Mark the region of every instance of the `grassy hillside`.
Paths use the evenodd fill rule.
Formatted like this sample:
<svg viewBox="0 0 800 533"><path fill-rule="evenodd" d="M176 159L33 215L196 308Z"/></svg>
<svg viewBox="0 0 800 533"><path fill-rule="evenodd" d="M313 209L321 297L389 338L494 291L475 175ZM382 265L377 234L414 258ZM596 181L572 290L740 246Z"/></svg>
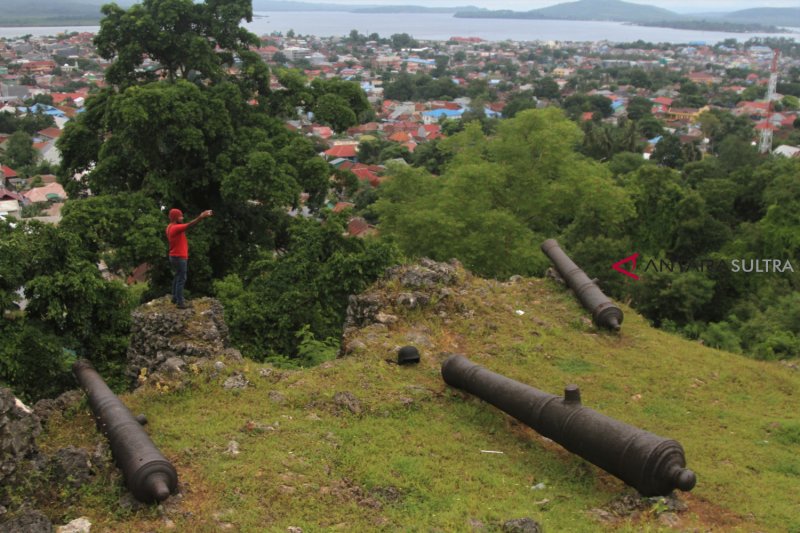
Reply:
<svg viewBox="0 0 800 533"><path fill-rule="evenodd" d="M284 370L249 361L230 365L217 374L212 367L193 369L182 382L148 385L122 399L134 411L148 414L150 436L179 470L181 493L161 506L138 509L120 508L120 474L103 470L92 484L74 493L37 494L50 517L65 521L85 514L99 531L286 531L291 525L307 531L498 531L504 521L527 516L539 521L547 532L642 531L709 531L800 531L800 423L797 412L800 372L786 365L760 362L707 348L654 329L629 309L620 334L596 331L570 293L549 280L529 279L506 283L477 279L463 272L455 287L430 289L431 302L419 310L384 309L398 317L398 322L368 326L347 339L354 353L310 370ZM482 401L444 385L439 364L452 352L460 352L490 369L557 395L568 382L581 385L584 405L684 444L689 467L696 471L699 481L693 492L679 495L689 509L674 516L658 500L644 500L644 507L634 514L615 513L620 496L633 493L623 483L548 441ZM85 404L66 415L53 418L40 442L46 452L68 444L93 449L100 441ZM423 358L417 367L392 364L397 346L412 343L419 347ZM234 372L241 372L253 385L240 391L223 390L221 383ZM376 285L374 293L392 303L398 298L398 281ZM239 454L227 453L231 440L238 442Z"/></svg>

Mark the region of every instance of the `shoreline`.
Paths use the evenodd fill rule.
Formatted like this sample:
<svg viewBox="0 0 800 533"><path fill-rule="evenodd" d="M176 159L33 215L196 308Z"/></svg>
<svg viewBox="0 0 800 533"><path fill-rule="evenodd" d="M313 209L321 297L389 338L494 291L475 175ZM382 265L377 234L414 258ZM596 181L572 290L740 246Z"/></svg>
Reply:
<svg viewBox="0 0 800 533"><path fill-rule="evenodd" d="M62 20L55 21L49 20L35 21L37 20L20 22L21 21L13 21L9 22L3 21L1 28L20 28L41 27L56 28L66 26L79 26L84 27L99 26L101 19L99 18L92 20L88 19Z"/></svg>

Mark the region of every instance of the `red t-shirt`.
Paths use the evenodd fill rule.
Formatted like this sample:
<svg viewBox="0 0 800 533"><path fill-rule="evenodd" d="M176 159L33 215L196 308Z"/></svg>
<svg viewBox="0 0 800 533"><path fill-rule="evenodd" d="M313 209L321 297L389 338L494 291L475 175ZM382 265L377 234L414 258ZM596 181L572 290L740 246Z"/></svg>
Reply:
<svg viewBox="0 0 800 533"><path fill-rule="evenodd" d="M173 224L168 225L166 229L166 233L169 244L169 256L185 259L188 259L188 244L186 236L186 229L188 228L188 224Z"/></svg>

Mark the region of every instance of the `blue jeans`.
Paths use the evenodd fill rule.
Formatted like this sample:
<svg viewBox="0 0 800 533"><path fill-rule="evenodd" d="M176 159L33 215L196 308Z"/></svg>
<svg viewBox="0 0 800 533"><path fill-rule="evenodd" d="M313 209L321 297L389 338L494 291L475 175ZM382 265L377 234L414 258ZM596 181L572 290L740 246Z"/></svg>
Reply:
<svg viewBox="0 0 800 533"><path fill-rule="evenodd" d="M169 258L171 266L175 272L172 285L172 302L180 306L184 304L183 290L187 279L187 266L188 260L186 259L170 256Z"/></svg>

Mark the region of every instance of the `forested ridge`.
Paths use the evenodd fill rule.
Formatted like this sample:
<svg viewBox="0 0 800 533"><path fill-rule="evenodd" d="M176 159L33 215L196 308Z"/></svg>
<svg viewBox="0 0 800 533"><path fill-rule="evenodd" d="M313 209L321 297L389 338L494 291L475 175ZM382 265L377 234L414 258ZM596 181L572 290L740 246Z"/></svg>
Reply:
<svg viewBox="0 0 800 533"><path fill-rule="evenodd" d="M631 305L659 327L716 347L762 359L785 359L800 356L800 218L800 160L758 155L748 121L714 109L700 120L711 145L707 154L671 135L649 113L650 103L630 100L627 119L615 127L600 120L612 112L607 97L575 94L544 110L509 102L505 120L467 113L460 124L442 124L448 137L422 145L413 155L364 141L360 158L405 156L412 165L390 165L380 188L359 187L353 176L332 171L315 141L287 129L284 122L300 108L339 131L370 120L374 113L358 84L337 79L308 82L298 70L268 67L251 49L259 40L238 24L253 17L250 0L191 2L176 0L148 0L129 9L107 4L95 43L102 58L115 59L106 74L108 86L93 93L79 117L69 122L58 143L64 160L58 176L71 195L59 227L30 222L0 222L0 329L0 379L25 398L49 397L70 385L69 364L77 357L89 357L109 378L121 380L132 307L167 293L171 276L166 259L165 210L177 206L190 216L211 208L216 215L191 231L190 294L216 296L222 301L234 342L248 357L291 365L309 366L335 356L349 296L365 289L391 264L424 256L443 261L455 257L476 274L501 279L514 275L542 276L548 265L538 245L554 237L608 294ZM378 227L380 236L357 240L344 235L347 214L334 214L327 203L354 198L356 211ZM706 261L728 262L734 259L789 261L794 269L761 273L699 268ZM402 73L386 89L404 97L456 86ZM129 287L104 278L96 267L101 261L122 278L143 262L151 265L149 285ZM610 269L612 262L640 253L639 281ZM648 162L638 152L640 135L663 135ZM537 96L555 96L559 86L540 81ZM650 260L679 265L674 269L644 270ZM291 217L290 209L306 206L310 217ZM574 119L588 111L595 115L579 126ZM283 89L270 90L270 75L279 81ZM28 305L18 308L20 287Z"/></svg>

